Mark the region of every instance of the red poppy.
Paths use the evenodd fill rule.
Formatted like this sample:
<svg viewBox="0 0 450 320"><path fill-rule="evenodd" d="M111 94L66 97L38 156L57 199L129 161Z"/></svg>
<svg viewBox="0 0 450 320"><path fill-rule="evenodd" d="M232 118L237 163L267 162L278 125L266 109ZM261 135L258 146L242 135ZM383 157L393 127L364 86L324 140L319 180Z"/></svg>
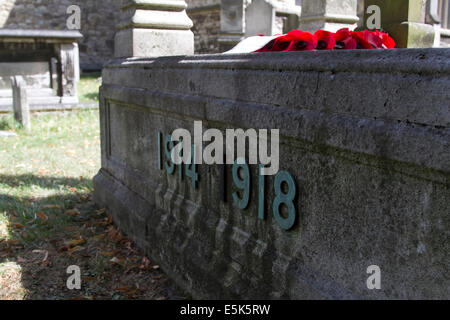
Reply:
<svg viewBox="0 0 450 320"><path fill-rule="evenodd" d="M363 31L355 31L351 32L352 37L356 40L357 44L357 49L373 49L380 48L382 44L382 43L381 39L372 34L367 30Z"/></svg>
<svg viewBox="0 0 450 320"><path fill-rule="evenodd" d="M268 43L262 48L254 52L269 52L280 51L284 51L288 48L290 44L290 40L285 40L285 36L281 36L272 40Z"/></svg>
<svg viewBox="0 0 450 320"><path fill-rule="evenodd" d="M395 47L395 41L386 33L381 32L377 30L373 31L366 30L364 31L351 31L347 28L343 28L334 33L322 30L318 30L313 34L299 30L293 30L284 35L279 36L272 40L263 47L255 52L291 51L308 51L317 50L348 49L376 49L385 48L390 49Z"/></svg>
<svg viewBox="0 0 450 320"><path fill-rule="evenodd" d="M336 42L335 49L356 49L357 47L357 41L353 38L351 33L349 29L347 28L346 28L338 30L335 34L335 40Z"/></svg>
<svg viewBox="0 0 450 320"><path fill-rule="evenodd" d="M266 52L289 51L307 51L314 50L317 45L317 38L310 33L299 30L293 30L284 35L280 36L272 40L263 47L255 52Z"/></svg>
<svg viewBox="0 0 450 320"><path fill-rule="evenodd" d="M322 30L319 30L314 33L317 38L318 43L316 49L319 50L332 50L335 48L336 42L335 35L334 33Z"/></svg>
<svg viewBox="0 0 450 320"><path fill-rule="evenodd" d="M290 45L287 50L288 51L312 51L316 49L318 41L316 36L308 32L304 32L300 30L292 30L294 31L290 31L286 36L286 40L287 39L291 41Z"/></svg>
<svg viewBox="0 0 450 320"><path fill-rule="evenodd" d="M394 39L390 37L387 33L379 32L381 38L383 43L383 48L390 49L395 48L395 43Z"/></svg>

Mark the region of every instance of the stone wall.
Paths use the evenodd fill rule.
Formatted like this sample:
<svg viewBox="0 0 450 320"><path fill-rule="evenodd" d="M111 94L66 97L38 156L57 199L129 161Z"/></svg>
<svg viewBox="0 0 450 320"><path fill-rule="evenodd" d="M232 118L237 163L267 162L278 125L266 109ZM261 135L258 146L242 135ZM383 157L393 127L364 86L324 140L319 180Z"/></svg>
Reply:
<svg viewBox="0 0 450 320"><path fill-rule="evenodd" d="M395 50L361 50L201 56L119 60L114 61L104 69L101 102L102 169L95 178L95 201L113 215L114 222L177 282L196 298L317 299L442 299L449 297L450 221L450 115L448 104L450 97L450 52L444 49L399 49ZM214 127L222 132L229 128L280 129L280 172L275 176L266 176L263 183L254 164L233 179L233 165L172 166L166 153L171 147L164 140L176 129L183 128L193 134L194 121L202 121L204 130ZM381 289L369 290L367 268L375 264L381 269ZM248 177L248 202L242 206L239 202L246 192L238 186L239 177Z"/></svg>
<svg viewBox="0 0 450 320"><path fill-rule="evenodd" d="M100 69L104 62L113 57L115 27L119 19L120 9L120 1L114 0L45 0L2 0L0 4L0 27L4 28L19 29L42 29L63 30L67 30L66 21L68 17L66 11L68 6L73 5L78 5L81 9L81 32L84 37L79 43L80 53L80 61L82 68L87 69L91 68Z"/></svg>
<svg viewBox="0 0 450 320"><path fill-rule="evenodd" d="M188 12L188 16L190 17L194 24L192 31L194 34L195 39L194 43L195 47L195 54L214 53L219 53L218 39L220 35L220 7L215 7L202 10L192 10Z"/></svg>
<svg viewBox="0 0 450 320"><path fill-rule="evenodd" d="M81 33L85 36L80 42L80 61L82 69L100 69L102 64L113 57L115 28L119 20L120 10L120 0L50 0L46 1L40 0L1 0L0 5L0 28L25 29L51 29L62 30L66 29L66 20L68 16L66 12L67 7L74 4L79 5L82 11ZM215 53L220 52L218 40L220 33L220 6L221 0L188 0L188 14L194 23L193 31L195 36L195 53ZM283 17L276 16L277 33L283 33ZM296 1L288 0L276 0L280 3L293 5Z"/></svg>
<svg viewBox="0 0 450 320"><path fill-rule="evenodd" d="M47 1L37 0L1 0L0 5L0 28L25 29L53 29L62 30L66 29L66 20L68 16L66 10L68 6L74 4L79 5L82 11L81 33L85 36L80 42L80 61L83 69L100 69L102 64L113 57L115 28L119 20L120 10L120 0L51 0ZM189 0L188 4L190 9L195 9L188 14L194 23L195 44L196 53L214 53L219 52L217 41L220 31L220 0Z"/></svg>

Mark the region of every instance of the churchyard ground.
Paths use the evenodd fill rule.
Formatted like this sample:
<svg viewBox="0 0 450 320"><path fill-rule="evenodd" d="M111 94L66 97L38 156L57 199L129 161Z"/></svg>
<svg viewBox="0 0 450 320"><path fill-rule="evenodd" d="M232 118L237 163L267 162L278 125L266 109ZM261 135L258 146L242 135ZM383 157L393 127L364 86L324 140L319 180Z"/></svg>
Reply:
<svg viewBox="0 0 450 320"><path fill-rule="evenodd" d="M32 131L27 133L16 126L11 116L0 117L0 129L17 133L16 137L0 138L0 300L7 299L171 299L186 298L185 294L175 287L156 264L144 257L143 253L124 235L115 228L111 216L101 208L96 208L91 199L93 189L92 178L100 168L100 146L98 109L37 115L32 116ZM81 273L81 289L68 290L67 283L67 268L72 265L79 266ZM85 93L89 97L89 89Z"/></svg>

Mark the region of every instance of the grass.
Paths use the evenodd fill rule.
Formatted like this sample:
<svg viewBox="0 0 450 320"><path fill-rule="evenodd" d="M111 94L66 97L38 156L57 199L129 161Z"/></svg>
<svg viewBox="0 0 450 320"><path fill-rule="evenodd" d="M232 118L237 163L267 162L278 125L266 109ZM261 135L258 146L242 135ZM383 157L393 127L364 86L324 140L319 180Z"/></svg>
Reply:
<svg viewBox="0 0 450 320"><path fill-rule="evenodd" d="M61 205L56 196L67 196L75 193L86 194L92 191L92 178L100 167L100 147L98 110L89 110L85 111L57 114L49 114L41 115L33 119L32 129L29 133L16 129L17 137L0 139L0 220L5 211L12 210L19 216L25 218L33 217L39 209L33 199L45 197L49 199L48 203L40 203L40 205ZM10 130L16 128L12 117L3 120L3 130Z"/></svg>
<svg viewBox="0 0 450 320"><path fill-rule="evenodd" d="M80 102L98 102L98 91L101 84L100 76L101 78L101 73L97 72L87 73L81 75L80 80L78 84L78 94Z"/></svg>
<svg viewBox="0 0 450 320"><path fill-rule="evenodd" d="M164 274L143 255L127 237L114 227L112 218L104 209L96 208L91 198L93 187L92 179L100 167L99 110L83 110L63 113L33 115L31 132L25 132L17 126L11 117L0 118L0 129L17 132L17 137L0 138L0 300L7 299L165 299L177 291ZM71 265L80 266L82 277L82 290L69 290L66 285L67 277L66 268Z"/></svg>

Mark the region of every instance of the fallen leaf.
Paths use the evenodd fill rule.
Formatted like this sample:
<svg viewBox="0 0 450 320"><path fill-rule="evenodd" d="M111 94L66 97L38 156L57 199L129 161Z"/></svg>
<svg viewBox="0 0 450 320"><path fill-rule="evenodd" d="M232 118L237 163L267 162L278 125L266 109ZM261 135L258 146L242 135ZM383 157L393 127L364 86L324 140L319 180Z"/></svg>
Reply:
<svg viewBox="0 0 450 320"><path fill-rule="evenodd" d="M36 215L41 219L44 221L47 221L48 220L48 216L45 214L41 212L37 212Z"/></svg>
<svg viewBox="0 0 450 320"><path fill-rule="evenodd" d="M105 213L106 211L106 209L104 208L97 210L94 212L99 215L101 215Z"/></svg>
<svg viewBox="0 0 450 320"><path fill-rule="evenodd" d="M88 276L84 276L83 275L82 280L87 282L95 280L95 278L93 277Z"/></svg>
<svg viewBox="0 0 450 320"><path fill-rule="evenodd" d="M140 265L139 264L135 264L126 269L124 273L127 274L133 270L135 269L139 269Z"/></svg>
<svg viewBox="0 0 450 320"><path fill-rule="evenodd" d="M6 240L6 243L8 246L15 245L19 244L19 240L13 239L10 239Z"/></svg>
<svg viewBox="0 0 450 320"><path fill-rule="evenodd" d="M25 227L24 225L17 223L11 223L12 226L17 229L24 229Z"/></svg>
<svg viewBox="0 0 450 320"><path fill-rule="evenodd" d="M59 205L46 205L42 208L47 209L59 209L62 207Z"/></svg>
<svg viewBox="0 0 450 320"><path fill-rule="evenodd" d="M117 250L116 250L108 252L103 252L101 253L105 256L114 256L121 252L121 250L119 249Z"/></svg>
<svg viewBox="0 0 450 320"><path fill-rule="evenodd" d="M125 266L125 262L124 259L116 257L114 257L110 260L108 261L113 264L117 264L121 266Z"/></svg>
<svg viewBox="0 0 450 320"><path fill-rule="evenodd" d="M41 263L41 266L47 267L51 267L52 265L52 263L48 260L44 261Z"/></svg>
<svg viewBox="0 0 450 320"><path fill-rule="evenodd" d="M80 215L80 213L78 209L71 209L69 210L68 210L65 212L67 215L76 217L76 216Z"/></svg>
<svg viewBox="0 0 450 320"><path fill-rule="evenodd" d="M125 242L125 246L129 252L133 253L137 253L138 251L132 248L132 242L128 240L128 241Z"/></svg>
<svg viewBox="0 0 450 320"><path fill-rule="evenodd" d="M81 239L69 241L66 245L68 248L75 247L79 245L83 244L87 241L85 239L81 238Z"/></svg>
<svg viewBox="0 0 450 320"><path fill-rule="evenodd" d="M143 257L142 262L139 268L142 269L149 269L151 267L151 263L149 259L145 257Z"/></svg>
<svg viewBox="0 0 450 320"><path fill-rule="evenodd" d="M2 252L4 253L0 253L0 258L5 258L11 255L13 253L7 252Z"/></svg>
<svg viewBox="0 0 450 320"><path fill-rule="evenodd" d="M80 251L84 250L84 247L80 246L77 246L72 248L66 251L70 254L71 254L71 253Z"/></svg>
<svg viewBox="0 0 450 320"><path fill-rule="evenodd" d="M101 233L103 234L99 234L92 237L94 238L99 239L104 239L105 238L105 234Z"/></svg>
<svg viewBox="0 0 450 320"><path fill-rule="evenodd" d="M94 225L101 226L107 226L112 224L113 222L113 220L112 215L109 215L109 217L105 219L100 220L95 222Z"/></svg>
<svg viewBox="0 0 450 320"><path fill-rule="evenodd" d="M115 241L113 242L118 242L122 240L122 236L121 232L117 230L117 229L112 226L110 226L107 233L110 240Z"/></svg>

